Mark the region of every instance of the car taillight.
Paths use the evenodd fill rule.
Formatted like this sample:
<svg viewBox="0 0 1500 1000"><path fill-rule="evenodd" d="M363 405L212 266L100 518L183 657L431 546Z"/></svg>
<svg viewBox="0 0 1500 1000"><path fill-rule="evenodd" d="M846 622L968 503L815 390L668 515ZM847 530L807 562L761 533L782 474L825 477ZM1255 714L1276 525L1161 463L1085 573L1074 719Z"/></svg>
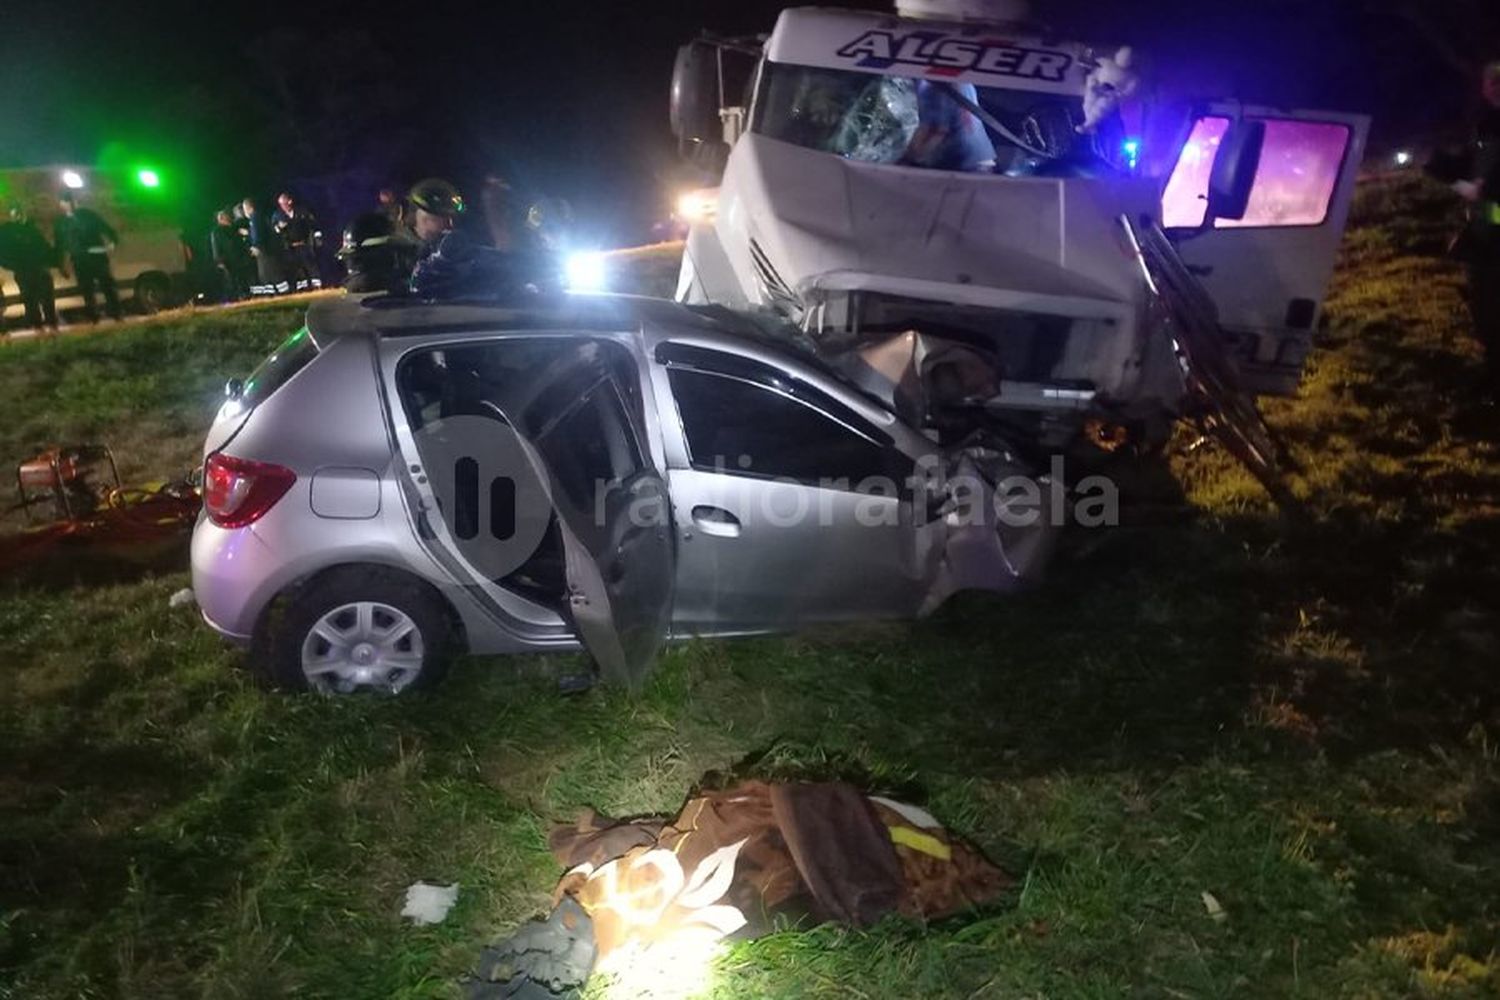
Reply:
<svg viewBox="0 0 1500 1000"><path fill-rule="evenodd" d="M290 488L296 480L295 472L282 466L238 458L220 452L209 456L204 468L203 497L205 510L214 523L225 528L239 528L251 524L265 514Z"/></svg>

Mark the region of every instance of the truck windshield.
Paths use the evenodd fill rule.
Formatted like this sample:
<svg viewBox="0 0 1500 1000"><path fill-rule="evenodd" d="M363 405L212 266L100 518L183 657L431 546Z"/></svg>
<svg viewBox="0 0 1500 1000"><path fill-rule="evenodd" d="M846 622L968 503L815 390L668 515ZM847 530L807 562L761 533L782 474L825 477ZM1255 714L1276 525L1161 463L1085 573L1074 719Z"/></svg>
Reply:
<svg viewBox="0 0 1500 1000"><path fill-rule="evenodd" d="M961 83L767 62L764 69L751 130L768 137L854 160L963 172L1001 173L1008 176L1094 174L1122 167L1122 131L1117 117L1104 122L1093 135L1080 135L1075 128L1083 121L1082 98Z"/></svg>

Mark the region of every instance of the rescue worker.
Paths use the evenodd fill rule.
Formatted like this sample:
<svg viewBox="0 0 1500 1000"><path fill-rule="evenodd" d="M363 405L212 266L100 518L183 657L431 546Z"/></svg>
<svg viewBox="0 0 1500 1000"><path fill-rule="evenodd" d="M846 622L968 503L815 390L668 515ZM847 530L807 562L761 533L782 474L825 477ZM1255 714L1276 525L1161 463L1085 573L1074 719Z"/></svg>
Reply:
<svg viewBox="0 0 1500 1000"><path fill-rule="evenodd" d="M492 199L490 195L507 191L503 185L486 182L483 219L466 212L463 198L452 184L435 178L420 182L410 194L414 229L422 245L410 280L410 292L425 298L475 297L497 299L552 293L563 288L560 256L542 251L523 217L512 211L493 211L515 207L508 198Z"/></svg>
<svg viewBox="0 0 1500 1000"><path fill-rule="evenodd" d="M250 252L256 263L258 284L252 287L252 294L267 295L287 292L290 287L286 279L284 268L284 252L280 236L259 213L253 199L245 198L242 202L242 207Z"/></svg>
<svg viewBox="0 0 1500 1000"><path fill-rule="evenodd" d="M321 288L322 284L317 255L317 241L320 234L313 214L296 204L293 195L284 191L277 196L278 209L272 215L272 225L280 237L285 248L285 261L288 279L296 290L306 290L310 288Z"/></svg>
<svg viewBox="0 0 1500 1000"><path fill-rule="evenodd" d="M386 216L397 232L406 225L406 214L405 206L401 198L390 188L383 188L377 193L378 211Z"/></svg>
<svg viewBox="0 0 1500 1000"><path fill-rule="evenodd" d="M209 235L211 258L219 273L222 302L236 301L247 297L252 281L253 263L245 237L236 225L231 210L221 209L216 215L215 225Z"/></svg>
<svg viewBox="0 0 1500 1000"><path fill-rule="evenodd" d="M454 230L460 217L466 212L466 205L459 190L448 181L437 178L428 178L413 187L408 197L412 209L411 228L420 246L419 260L436 253L443 239Z"/></svg>
<svg viewBox="0 0 1500 1000"><path fill-rule="evenodd" d="M76 277L88 322L97 323L99 319L95 296L102 292L109 317L118 321L123 317L116 284L110 268L109 254L118 242L118 235L109 224L93 210L76 205L76 197L70 190L59 194L59 205L63 214L56 222L55 241L58 251L67 258L63 266L64 277L70 276L69 263L72 275Z"/></svg>
<svg viewBox="0 0 1500 1000"><path fill-rule="evenodd" d="M411 209L411 228L418 245L410 283L411 290L419 294L431 293L439 285L450 284L455 266L461 268L478 242L471 238L466 227L462 232L457 227L467 208L461 193L451 182L438 178L429 178L417 183L411 190L407 199Z"/></svg>
<svg viewBox="0 0 1500 1000"><path fill-rule="evenodd" d="M1482 80L1483 107L1475 130L1471 178L1454 183L1454 188L1469 204L1469 230L1465 254L1468 266L1468 298L1476 336L1484 348L1489 392L1493 398L1500 399L1500 59L1485 67Z"/></svg>
<svg viewBox="0 0 1500 1000"><path fill-rule="evenodd" d="M55 289L51 271L56 261L56 253L38 227L31 221L22 206L11 206L8 222L0 226L0 267L11 271L15 278L25 312L25 322L30 328L57 330L59 324L55 301Z"/></svg>
<svg viewBox="0 0 1500 1000"><path fill-rule="evenodd" d="M339 255L349 272L343 287L351 293L359 293L383 291L392 292L403 289L411 274L418 247L383 211L372 211L358 217L346 227Z"/></svg>

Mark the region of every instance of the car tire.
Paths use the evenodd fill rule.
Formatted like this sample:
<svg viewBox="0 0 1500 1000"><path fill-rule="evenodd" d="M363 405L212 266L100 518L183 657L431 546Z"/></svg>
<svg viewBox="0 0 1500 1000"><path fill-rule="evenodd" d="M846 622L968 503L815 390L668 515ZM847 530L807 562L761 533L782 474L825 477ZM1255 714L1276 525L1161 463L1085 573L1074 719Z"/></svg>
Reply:
<svg viewBox="0 0 1500 1000"><path fill-rule="evenodd" d="M351 566L334 569L314 578L270 611L255 635L250 665L263 680L280 689L346 696L366 692L393 695L434 687L443 677L455 647L455 629L444 601L429 584L405 573L380 567Z"/></svg>
<svg viewBox="0 0 1500 1000"><path fill-rule="evenodd" d="M167 275L160 272L147 272L136 278L134 286L135 300L141 312L146 315L153 315L169 307L171 299L171 282Z"/></svg>

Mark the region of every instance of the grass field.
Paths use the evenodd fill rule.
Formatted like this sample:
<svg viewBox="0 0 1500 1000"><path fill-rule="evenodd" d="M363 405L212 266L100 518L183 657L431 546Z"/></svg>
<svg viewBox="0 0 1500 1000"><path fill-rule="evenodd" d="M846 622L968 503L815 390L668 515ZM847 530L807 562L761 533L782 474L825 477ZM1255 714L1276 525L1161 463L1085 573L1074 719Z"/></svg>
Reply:
<svg viewBox="0 0 1500 1000"><path fill-rule="evenodd" d="M130 578L0 582L0 998L444 998L484 943L543 910L558 872L544 845L547 823L589 805L612 815L672 811L707 773L844 777L924 803L1017 876L1017 891L994 909L931 928L891 920L869 931L793 928L734 948L715 965L710 988L719 997L1490 997L1500 994L1500 477L1496 412L1481 405L1453 266L1440 258L1441 194L1404 181L1363 190L1323 333L1300 398L1268 407L1302 467L1294 485L1313 513L1309 525L1285 529L1249 478L1213 449L1173 448L1172 472L1135 477L1124 527L1070 539L1047 586L1019 599L966 598L920 623L671 648L642 696L602 691L561 699L550 679L578 665L572 656L463 661L440 691L409 699L344 704L261 691L188 609L169 610L166 598L188 581L181 568ZM292 309L269 307L58 341L0 346L0 459L10 463L45 441L99 436L117 445L128 478L166 476L190 464L224 377L243 372L298 321ZM418 930L397 919L404 887L419 878L461 883L460 903L444 925Z"/></svg>

